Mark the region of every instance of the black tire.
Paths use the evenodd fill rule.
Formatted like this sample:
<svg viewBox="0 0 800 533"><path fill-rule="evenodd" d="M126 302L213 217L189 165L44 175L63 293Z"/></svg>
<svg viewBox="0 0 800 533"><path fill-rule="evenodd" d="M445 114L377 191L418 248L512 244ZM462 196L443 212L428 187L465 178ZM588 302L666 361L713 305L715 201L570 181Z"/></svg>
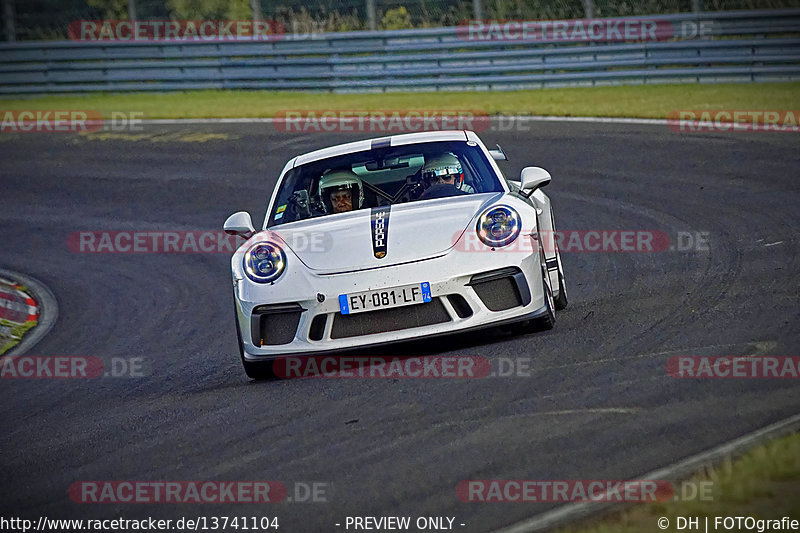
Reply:
<svg viewBox="0 0 800 533"><path fill-rule="evenodd" d="M568 304L567 294L564 282L563 274L560 271L558 275L559 281L559 293L558 297L554 299L555 309L558 310L562 310L566 308Z"/></svg>
<svg viewBox="0 0 800 533"><path fill-rule="evenodd" d="M540 264L540 274L543 287L543 291L546 296L545 300L547 309L547 313L541 317L516 323L511 326L511 331L516 334L524 334L534 332L549 330L553 328L555 324L555 306L544 254L541 245L539 250Z"/></svg>
<svg viewBox="0 0 800 533"><path fill-rule="evenodd" d="M558 297L554 299L554 304L555 310L562 310L566 308L568 303L567 293L563 271L563 267L555 233L555 226L553 212L551 207L550 211L551 215L551 220L553 227L553 243L557 260L558 276Z"/></svg>
<svg viewBox="0 0 800 533"><path fill-rule="evenodd" d="M239 325L238 314L234 308L235 325L241 361L246 375L251 379L258 381L274 379L275 375L272 360L260 362L252 362L245 360L243 342Z"/></svg>
<svg viewBox="0 0 800 533"><path fill-rule="evenodd" d="M568 300L560 254L556 243L556 256L558 264L558 297L554 299L554 306L556 310L562 310L566 308L568 304Z"/></svg>
<svg viewBox="0 0 800 533"><path fill-rule="evenodd" d="M551 330L555 324L555 303L553 297L553 292L546 264L545 257L540 245L540 252L541 274L547 312L545 315L533 321L534 329L537 331Z"/></svg>

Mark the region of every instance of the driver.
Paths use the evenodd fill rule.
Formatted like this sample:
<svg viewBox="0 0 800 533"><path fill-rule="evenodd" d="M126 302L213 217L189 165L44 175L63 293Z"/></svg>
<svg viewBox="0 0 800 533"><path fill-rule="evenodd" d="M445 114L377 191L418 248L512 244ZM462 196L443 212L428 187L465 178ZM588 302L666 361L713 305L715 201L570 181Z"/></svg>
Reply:
<svg viewBox="0 0 800 533"><path fill-rule="evenodd" d="M441 184L452 185L457 189L466 193L474 193L474 189L469 185L464 182L464 178L463 169L459 159L452 153L448 152L427 159L422 169L422 177L427 189L436 184Z"/></svg>
<svg viewBox="0 0 800 533"><path fill-rule="evenodd" d="M355 200L358 204L356 208L361 208L363 204L364 198L363 185L362 181L355 173L348 169L328 170L320 180L318 186L319 197L323 204L326 213L339 213L353 211Z"/></svg>

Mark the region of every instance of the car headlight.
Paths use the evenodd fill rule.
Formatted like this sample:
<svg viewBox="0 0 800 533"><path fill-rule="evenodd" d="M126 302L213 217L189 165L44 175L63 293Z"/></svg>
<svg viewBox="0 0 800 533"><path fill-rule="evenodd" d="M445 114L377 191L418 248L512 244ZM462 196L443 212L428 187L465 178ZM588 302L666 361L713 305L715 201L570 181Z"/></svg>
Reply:
<svg viewBox="0 0 800 533"><path fill-rule="evenodd" d="M488 246L493 247L500 247L508 245L516 239L520 232L521 228L519 215L515 210L510 207L504 206L498 206L492 208L480 216L477 225L477 232L481 241Z"/></svg>
<svg viewBox="0 0 800 533"><path fill-rule="evenodd" d="M243 262L244 271L248 278L257 283L267 283L272 282L279 278L285 269L286 265L286 256L283 250L276 244L269 242L259 242L250 247L245 254Z"/></svg>

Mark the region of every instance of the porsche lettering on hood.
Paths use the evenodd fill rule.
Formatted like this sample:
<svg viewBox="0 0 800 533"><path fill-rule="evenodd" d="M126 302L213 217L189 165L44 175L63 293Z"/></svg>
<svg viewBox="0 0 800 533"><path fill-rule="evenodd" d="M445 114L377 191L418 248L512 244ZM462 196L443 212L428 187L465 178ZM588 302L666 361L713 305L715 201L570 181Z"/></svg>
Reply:
<svg viewBox="0 0 800 533"><path fill-rule="evenodd" d="M373 249L374 257L378 259L382 259L386 257L387 253L387 246L389 219L391 205L371 209L371 224Z"/></svg>
<svg viewBox="0 0 800 533"><path fill-rule="evenodd" d="M391 232L388 224L390 212L389 206L355 211L348 213L300 222L272 229L309 269L320 272L347 272L386 266L429 258L443 254L454 246L461 234L472 222L477 214L499 197L502 192L395 205L391 207Z"/></svg>

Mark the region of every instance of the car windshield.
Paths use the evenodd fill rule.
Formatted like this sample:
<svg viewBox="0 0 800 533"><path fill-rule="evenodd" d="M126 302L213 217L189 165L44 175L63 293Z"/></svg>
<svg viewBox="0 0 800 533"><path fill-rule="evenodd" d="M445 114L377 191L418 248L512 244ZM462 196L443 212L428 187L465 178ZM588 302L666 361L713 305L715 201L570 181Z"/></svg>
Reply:
<svg viewBox="0 0 800 533"><path fill-rule="evenodd" d="M451 196L503 191L502 185L484 153L474 142L460 141L447 141L378 148L315 161L290 169L281 182L276 201L269 216L267 227L317 217L357 210Z"/></svg>

